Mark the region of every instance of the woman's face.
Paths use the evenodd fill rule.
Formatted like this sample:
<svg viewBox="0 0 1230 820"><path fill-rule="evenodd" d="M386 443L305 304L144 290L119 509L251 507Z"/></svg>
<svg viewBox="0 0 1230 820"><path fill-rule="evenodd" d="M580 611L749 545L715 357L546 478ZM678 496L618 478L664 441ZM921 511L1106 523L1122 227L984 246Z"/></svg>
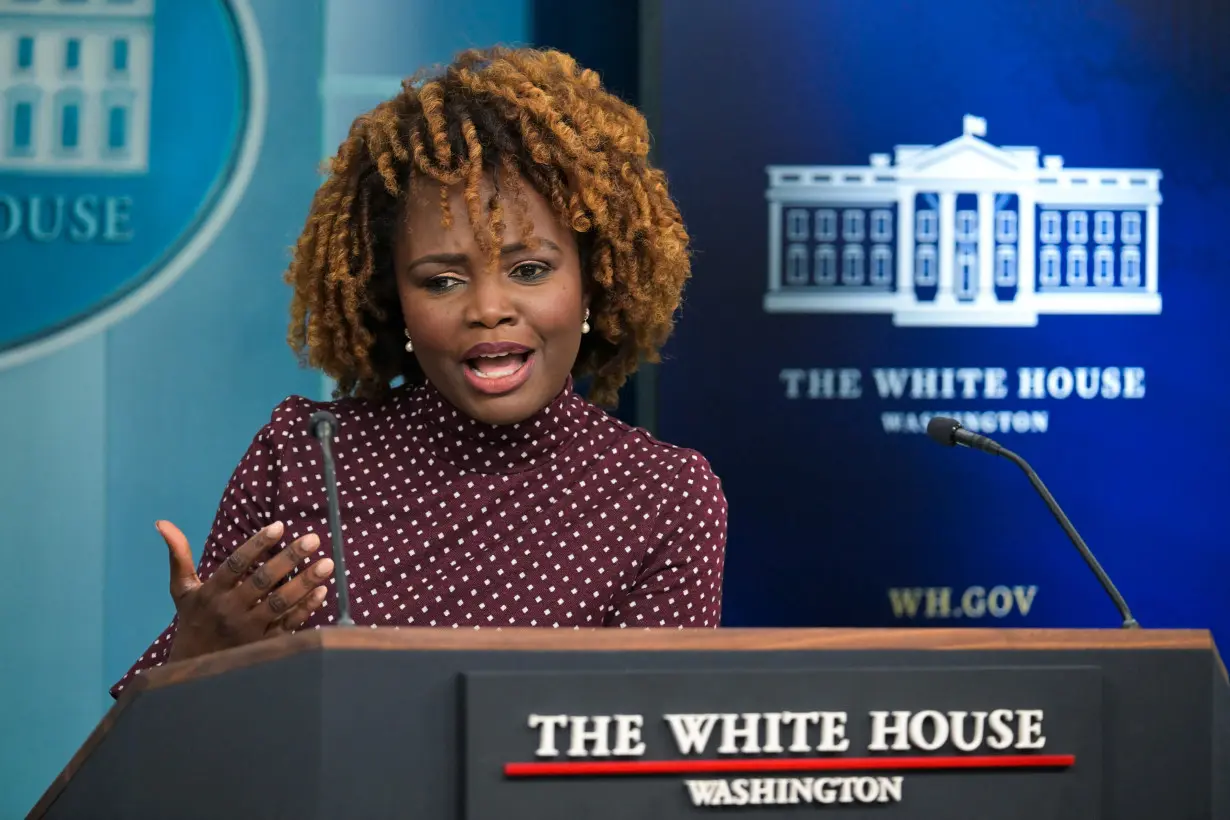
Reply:
<svg viewBox="0 0 1230 820"><path fill-rule="evenodd" d="M492 270L476 242L468 219L462 184L448 188L451 227L443 228L439 183L418 181L395 245L396 276L403 315L418 362L426 377L458 409L480 422L503 425L522 421L549 404L563 387L577 357L587 302L575 236L555 216L548 202L523 179L521 187L538 244L533 252L521 242L522 225L511 197L500 197L506 225L498 267ZM480 192L480 202L487 202L495 190L487 177Z"/></svg>

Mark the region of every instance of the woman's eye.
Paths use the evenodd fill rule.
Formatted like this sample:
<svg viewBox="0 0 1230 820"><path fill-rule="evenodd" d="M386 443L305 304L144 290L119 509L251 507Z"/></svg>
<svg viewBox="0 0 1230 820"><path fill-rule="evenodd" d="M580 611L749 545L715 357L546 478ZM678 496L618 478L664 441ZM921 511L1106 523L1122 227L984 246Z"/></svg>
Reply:
<svg viewBox="0 0 1230 820"><path fill-rule="evenodd" d="M550 272L550 268L545 264L533 262L528 262L520 264L513 268L512 275L516 278L525 281L535 281L544 277Z"/></svg>
<svg viewBox="0 0 1230 820"><path fill-rule="evenodd" d="M429 292L436 293L440 293L445 292L462 283L460 279L454 276L446 275L441 275L432 277L424 282L424 286Z"/></svg>

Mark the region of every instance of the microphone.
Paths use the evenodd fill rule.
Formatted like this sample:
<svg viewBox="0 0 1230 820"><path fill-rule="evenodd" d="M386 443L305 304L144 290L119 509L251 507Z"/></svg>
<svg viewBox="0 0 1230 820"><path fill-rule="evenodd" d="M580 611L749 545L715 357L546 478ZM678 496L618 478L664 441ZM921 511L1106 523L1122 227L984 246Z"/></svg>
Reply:
<svg viewBox="0 0 1230 820"><path fill-rule="evenodd" d="M1112 582L1044 484L1029 464L1020 456L987 437L966 430L957 420L945 417L934 417L928 422L927 433L930 438L946 447L963 446L1005 458L1014 463L1025 472L1029 480L1095 575L1114 604L1123 620L1122 628L1139 628L1126 603Z"/></svg>
<svg viewBox="0 0 1230 820"><path fill-rule="evenodd" d="M327 411L318 411L310 416L310 430L313 436L319 440L323 458L334 567L334 576L338 606L337 626L351 626L355 625L349 614L349 599L341 527L335 467L332 450L333 439L339 426L336 416Z"/></svg>

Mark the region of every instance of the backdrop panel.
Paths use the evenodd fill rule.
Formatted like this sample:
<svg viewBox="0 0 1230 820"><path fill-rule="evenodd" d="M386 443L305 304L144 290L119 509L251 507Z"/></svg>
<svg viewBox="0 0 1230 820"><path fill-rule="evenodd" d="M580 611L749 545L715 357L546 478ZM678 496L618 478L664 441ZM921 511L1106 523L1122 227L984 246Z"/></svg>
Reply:
<svg viewBox="0 0 1230 820"><path fill-rule="evenodd" d="M0 818L24 815L112 703L107 691L174 614L167 590L166 548L151 525L160 517L177 522L199 553L228 476L275 404L289 394L326 395L320 374L300 368L285 342L289 290L280 279L319 183L319 161L334 152L354 116L397 91L402 77L465 46L528 40L529 0L462 0L447 7L400 0L89 0L0 0L0 421L8 434L0 460L0 559L18 574L0 600L0 652L7 675L0 676Z"/></svg>
<svg viewBox="0 0 1230 820"><path fill-rule="evenodd" d="M1213 626L1224 640L1230 633L1224 590L1230 565L1220 509L1228 482L1226 447L1209 429L1230 407L1230 390L1219 374L1230 353L1224 317L1230 294L1224 228L1230 162L1220 143L1230 119L1225 89L1230 12L1211 0L1156 4L1142 0L847 3L837 0L662 0L659 150L696 242L695 277L662 377L660 433L704 452L724 479L731 506L726 624L1116 626L1115 611L1017 467L976 452L942 450L923 434L931 414L951 415L1031 459L1147 626Z"/></svg>
<svg viewBox="0 0 1230 820"><path fill-rule="evenodd" d="M320 0L133 0L123 3L0 0L0 422L7 434L0 466L0 558L14 573L0 604L0 656L0 817L23 817L112 703L107 691L174 612L167 590L167 552L152 523L165 516L180 525L198 553L228 475L273 405L290 393L315 394L320 377L300 368L285 344L286 288L280 277L319 178L324 9Z"/></svg>

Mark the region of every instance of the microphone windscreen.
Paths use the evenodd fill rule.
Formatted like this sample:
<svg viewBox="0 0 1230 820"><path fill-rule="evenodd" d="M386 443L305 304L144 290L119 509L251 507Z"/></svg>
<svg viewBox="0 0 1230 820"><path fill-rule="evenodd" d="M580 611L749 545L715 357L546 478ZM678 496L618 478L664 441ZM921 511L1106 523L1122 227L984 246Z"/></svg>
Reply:
<svg viewBox="0 0 1230 820"><path fill-rule="evenodd" d="M338 430L339 424L335 416L328 411L322 410L312 414L309 421L309 428L312 435L317 438L320 438L326 429L330 437L334 436Z"/></svg>
<svg viewBox="0 0 1230 820"><path fill-rule="evenodd" d="M927 435L935 441L945 446L955 446L955 432L961 428L961 424L954 419L946 417L933 417L927 424Z"/></svg>

